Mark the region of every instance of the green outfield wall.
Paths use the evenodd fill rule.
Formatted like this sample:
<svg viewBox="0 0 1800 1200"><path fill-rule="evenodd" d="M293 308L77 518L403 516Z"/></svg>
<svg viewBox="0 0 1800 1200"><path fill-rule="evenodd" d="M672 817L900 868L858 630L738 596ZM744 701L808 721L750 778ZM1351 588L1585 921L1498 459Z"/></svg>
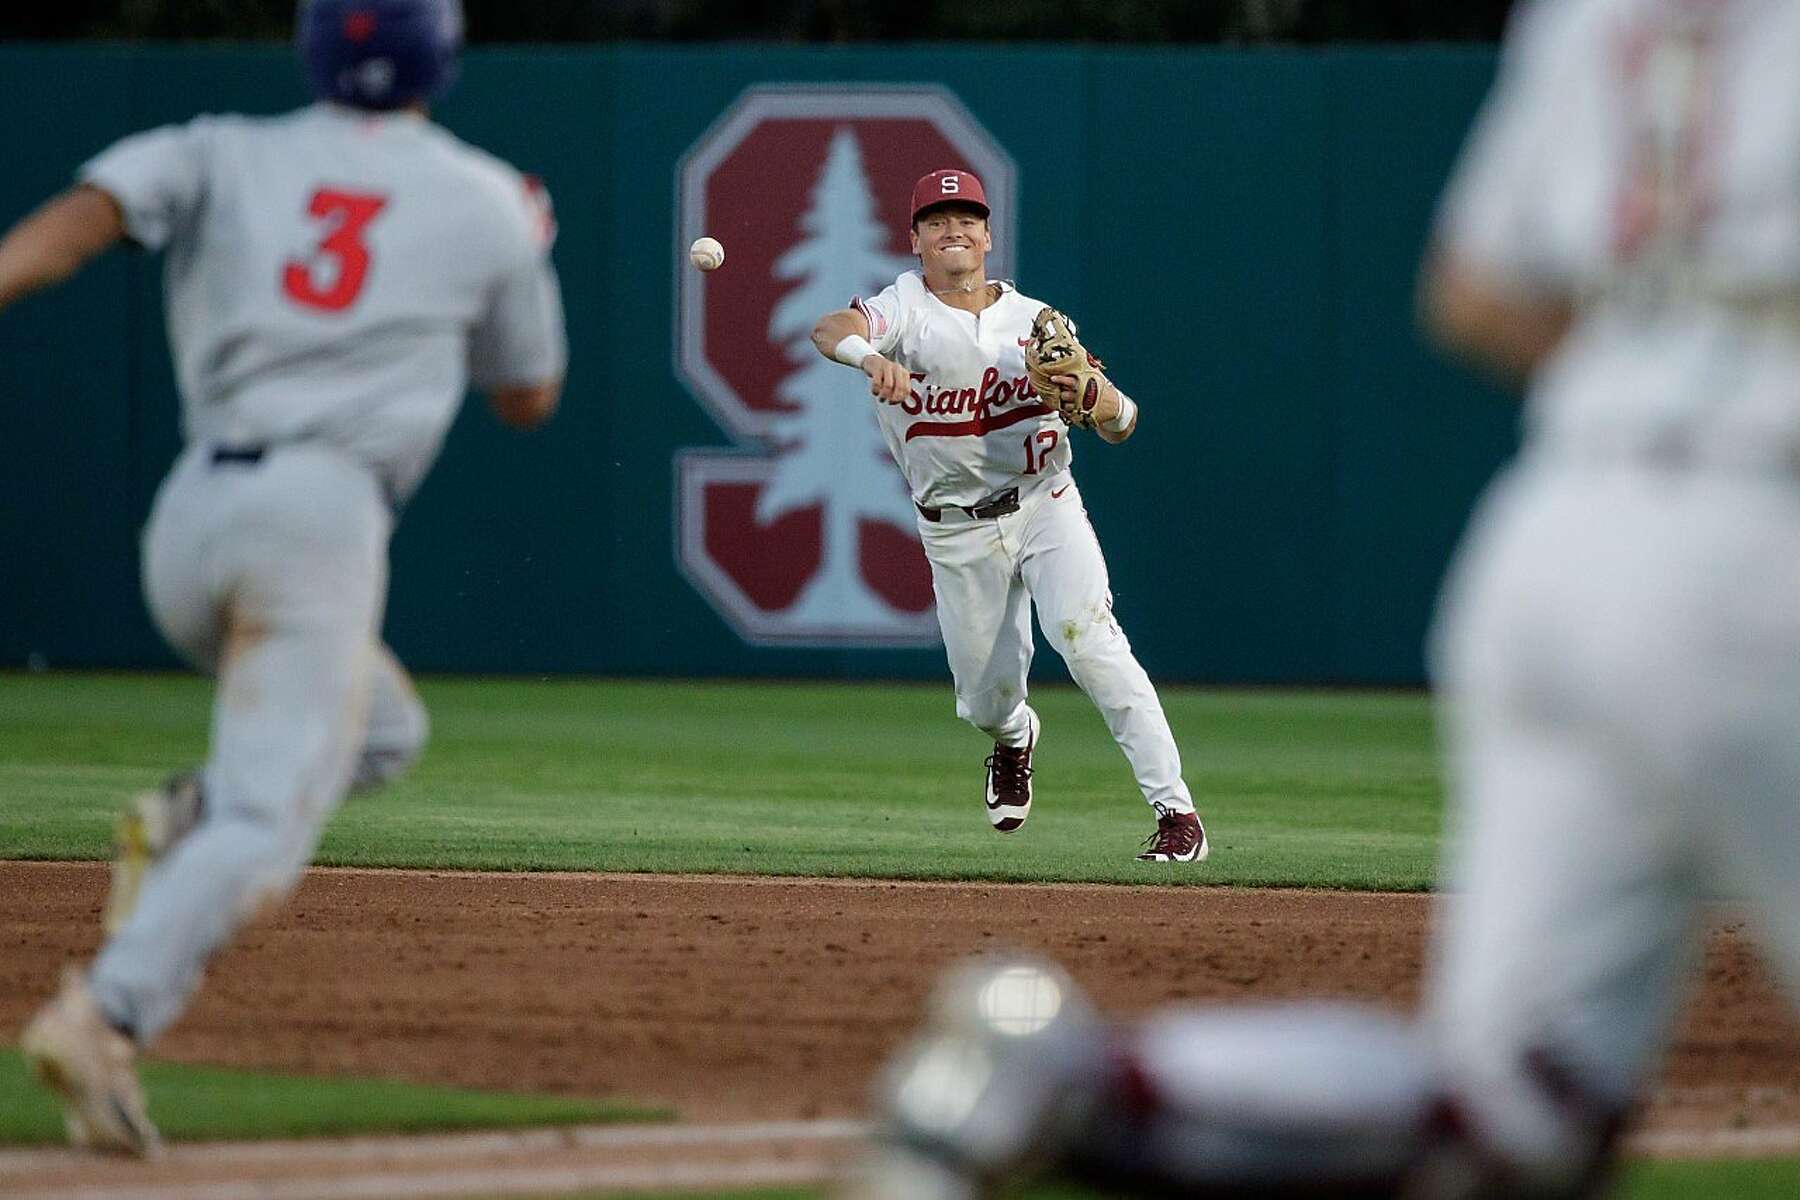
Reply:
<svg viewBox="0 0 1800 1200"><path fill-rule="evenodd" d="M1412 282L1432 203L1493 68L1488 49L1273 51L738 47L475 51L438 116L455 132L542 177L555 199L573 355L563 413L544 432L518 437L469 403L396 537L387 636L405 660L424 671L941 678L942 649L916 636L830 639L746 630L711 595L740 581L776 611L807 568L776 543L797 530L820 557L839 491L758 524L754 475L781 455L780 401L750 396L736 428L707 390L708 369L739 391L737 351L705 341L743 314L747 358L771 355L769 312L737 297L733 247L802 236L798 213L706 207L764 187L816 198L814 167L781 164L785 135L744 116L769 89L858 96L861 109L805 127L829 133L899 97L928 91L1011 166L1013 225L996 225L1022 289L1072 312L1143 410L1140 436L1120 449L1080 441L1076 471L1110 561L1118 615L1155 678L1223 682L1418 683L1435 587L1476 494L1516 443L1516 403L1423 347L1411 324ZM156 484L177 450L176 401L162 326L158 259L115 251L70 284L0 315L0 665L141 666L173 663L145 616L137 585L137 536ZM65 183L81 161L123 133L205 111L277 112L303 100L288 52L280 47L90 48L0 45L0 75L11 116L0 129L0 221L11 222ZM707 335L688 343L680 253L697 211L727 246L727 267L705 280ZM867 179L930 151L857 125ZM851 524L863 571L904 529ZM882 595L918 596L920 573L900 564ZM712 492L689 482L695 455Z"/></svg>

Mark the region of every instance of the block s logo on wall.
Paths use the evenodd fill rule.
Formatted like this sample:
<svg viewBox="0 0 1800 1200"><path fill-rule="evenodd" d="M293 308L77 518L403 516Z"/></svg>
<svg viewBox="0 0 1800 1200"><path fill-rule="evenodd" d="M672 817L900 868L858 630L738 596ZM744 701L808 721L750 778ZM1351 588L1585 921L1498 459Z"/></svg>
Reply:
<svg viewBox="0 0 1800 1200"><path fill-rule="evenodd" d="M682 573L741 637L752 644L880 647L934 644L938 639L930 579L908 492L883 443L865 376L819 357L809 338L816 317L879 291L916 263L909 253L907 211L912 183L930 171L952 166L974 171L984 182L995 220L990 276L1010 278L1017 223L1013 161L951 93L940 87L847 85L751 87L696 141L678 165L675 245L711 233L729 247L729 265L704 274L677 264L676 372L735 444L733 449L686 449L675 456L677 557Z"/></svg>

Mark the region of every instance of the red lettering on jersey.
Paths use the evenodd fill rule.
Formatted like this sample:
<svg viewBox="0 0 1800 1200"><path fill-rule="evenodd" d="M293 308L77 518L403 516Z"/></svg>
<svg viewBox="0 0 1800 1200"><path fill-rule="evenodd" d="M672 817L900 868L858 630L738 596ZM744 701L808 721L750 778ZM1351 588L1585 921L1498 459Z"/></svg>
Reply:
<svg viewBox="0 0 1800 1200"><path fill-rule="evenodd" d="M307 208L309 216L321 219L340 218L334 228L321 240L311 261L289 260L284 267L282 284L285 295L299 304L322 311L339 312L352 306L364 285L371 262L370 249L362 239L364 228L386 207L387 196L354 193L325 188L314 191ZM319 254L335 260L335 273L328 272L329 286L316 280L314 270Z"/></svg>
<svg viewBox="0 0 1800 1200"><path fill-rule="evenodd" d="M1033 404L1019 407L995 416L988 416L984 410L971 420L948 422L918 422L908 427L904 440L909 441L917 437L946 437L983 436L991 432L1006 428L1025 420L1049 414L1051 410L1042 404Z"/></svg>
<svg viewBox="0 0 1800 1200"><path fill-rule="evenodd" d="M1663 17L1651 17L1642 25L1619 32L1617 84L1628 93L1622 111L1634 114L1627 122L1623 170L1612 199L1611 253L1618 262L1631 263L1663 241L1688 253L1717 212L1719 186L1717 181L1720 136L1717 79L1724 70L1717 35L1703 22L1692 31L1679 32Z"/></svg>
<svg viewBox="0 0 1800 1200"><path fill-rule="evenodd" d="M1024 406L996 417L991 411L1015 399L1035 398L1037 394L1026 375L1003 380L997 367L985 368L979 387L934 389L928 385L922 399L916 390L902 407L908 415L950 416L971 413L971 419L952 422L921 422L907 428L906 440L921 436L982 436L991 431L1008 427L1028 417L1049 413L1048 407L1042 404ZM923 374L912 373L913 380L923 380Z"/></svg>

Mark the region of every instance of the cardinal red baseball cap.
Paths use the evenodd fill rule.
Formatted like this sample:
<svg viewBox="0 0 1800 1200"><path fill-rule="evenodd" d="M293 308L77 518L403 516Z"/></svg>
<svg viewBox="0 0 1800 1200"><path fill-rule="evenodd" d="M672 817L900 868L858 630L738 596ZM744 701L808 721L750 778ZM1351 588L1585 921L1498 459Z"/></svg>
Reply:
<svg viewBox="0 0 1800 1200"><path fill-rule="evenodd" d="M980 180L970 172L954 169L943 169L926 174L914 186L911 203L911 218L914 222L925 210L948 203L961 203L978 209L983 217L988 216L990 212Z"/></svg>

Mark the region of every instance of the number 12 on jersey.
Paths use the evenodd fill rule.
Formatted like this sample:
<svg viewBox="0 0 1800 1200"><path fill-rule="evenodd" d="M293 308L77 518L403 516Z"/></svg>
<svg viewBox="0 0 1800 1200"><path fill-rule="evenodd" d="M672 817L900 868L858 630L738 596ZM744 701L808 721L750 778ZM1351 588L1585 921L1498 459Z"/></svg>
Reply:
<svg viewBox="0 0 1800 1200"><path fill-rule="evenodd" d="M354 303L363 288L371 262L371 252L363 237L364 231L387 204L386 196L320 188L313 193L306 209L309 216L332 223L308 260L289 259L283 270L282 289L290 299L303 306L329 312L341 312Z"/></svg>

